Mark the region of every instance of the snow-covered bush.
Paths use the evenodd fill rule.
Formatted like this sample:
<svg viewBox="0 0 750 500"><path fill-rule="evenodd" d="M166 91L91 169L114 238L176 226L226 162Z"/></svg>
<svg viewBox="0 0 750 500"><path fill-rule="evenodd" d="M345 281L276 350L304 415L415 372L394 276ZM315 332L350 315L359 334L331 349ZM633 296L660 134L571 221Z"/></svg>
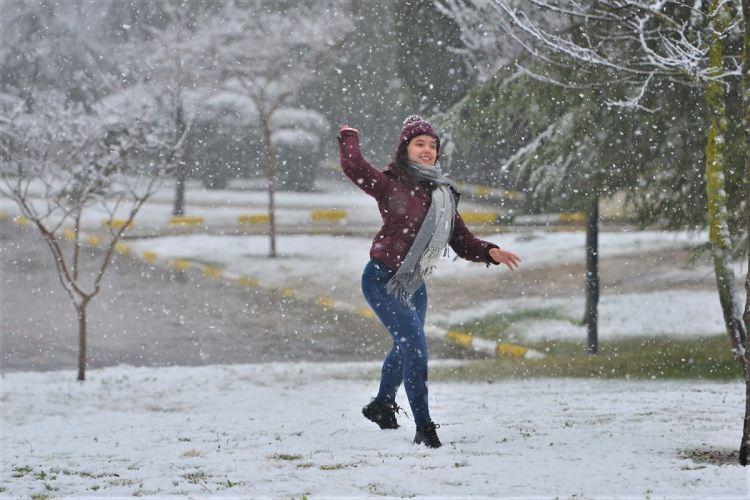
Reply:
<svg viewBox="0 0 750 500"><path fill-rule="evenodd" d="M312 189L323 158L323 142L329 129L329 125L323 115L313 110L290 108L285 108L277 111L271 121L273 129L272 140L276 148L278 184L281 190L308 191Z"/></svg>
<svg viewBox="0 0 750 500"><path fill-rule="evenodd" d="M201 179L205 187L211 189L225 188L230 179L240 177L262 177L266 175L266 159L262 131L258 126L257 110L253 101L244 95L226 91L221 91L210 95L190 96L196 113L186 143L185 159L191 167L190 175ZM316 111L289 107L276 110L271 121L271 137L276 155L278 188L282 190L306 191L312 188L323 159L323 142L329 130L329 126L324 116Z"/></svg>

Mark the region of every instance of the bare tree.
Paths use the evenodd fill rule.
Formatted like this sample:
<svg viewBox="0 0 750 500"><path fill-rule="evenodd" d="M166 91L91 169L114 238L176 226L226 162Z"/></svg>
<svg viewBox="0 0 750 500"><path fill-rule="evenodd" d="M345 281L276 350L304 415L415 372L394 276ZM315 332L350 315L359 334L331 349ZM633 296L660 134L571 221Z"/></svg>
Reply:
<svg viewBox="0 0 750 500"><path fill-rule="evenodd" d="M311 6L296 6L283 11L270 11L263 7L262 2L229 2L222 10L203 26L197 36L209 37L213 42L210 54L224 92L237 94L238 102L250 102L254 109L244 110L245 114L253 114L262 133L267 174L270 256L276 257L274 193L276 189L276 147L274 141L274 115L282 108L292 108L303 86L316 76L318 67L335 61L343 37L350 28L350 22L334 3L323 1Z"/></svg>
<svg viewBox="0 0 750 500"><path fill-rule="evenodd" d="M143 45L137 45L131 57L139 68L142 75L147 75L150 83L150 88L155 94L163 112L170 117L173 137L182 137L187 134L191 124L192 114L190 98L197 93L208 94L217 84L209 79L215 75L210 71L211 61L207 58L212 40L205 36L200 36L199 27L210 18L212 10L175 0L160 3L159 26L144 24L141 28L148 38L144 43L148 50L143 55ZM166 160L176 177L175 196L172 214L176 216L185 215L185 186L188 170L184 157L184 148L177 148ZM139 5L130 7L138 9Z"/></svg>
<svg viewBox="0 0 750 500"><path fill-rule="evenodd" d="M0 193L14 200L22 213L39 232L52 254L59 279L76 311L79 345L78 380L85 381L87 328L87 306L100 293L102 280L112 259L115 247L147 199L154 193L165 170L166 160L181 141L165 144L162 131L147 119L148 108L138 109L138 116L132 117L133 109L138 107L130 98L126 99L131 117L112 105L122 100L116 98L96 104L87 113L81 105L65 105L63 96L56 92L34 96L37 104L30 114L23 100L4 94L0 106ZM83 251L81 222L85 213L97 210L104 214L103 252L98 257ZM87 258L97 262L94 273L83 273L81 262ZM72 244L66 244L60 232L72 224Z"/></svg>

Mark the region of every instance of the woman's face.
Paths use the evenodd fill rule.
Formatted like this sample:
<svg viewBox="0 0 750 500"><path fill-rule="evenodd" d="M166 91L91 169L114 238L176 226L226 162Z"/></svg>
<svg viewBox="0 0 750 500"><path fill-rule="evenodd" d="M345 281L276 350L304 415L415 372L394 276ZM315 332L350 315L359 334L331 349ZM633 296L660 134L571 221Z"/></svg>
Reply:
<svg viewBox="0 0 750 500"><path fill-rule="evenodd" d="M431 166L435 164L437 157L437 143L436 139L428 135L424 134L413 137L407 146L407 156L410 161Z"/></svg>

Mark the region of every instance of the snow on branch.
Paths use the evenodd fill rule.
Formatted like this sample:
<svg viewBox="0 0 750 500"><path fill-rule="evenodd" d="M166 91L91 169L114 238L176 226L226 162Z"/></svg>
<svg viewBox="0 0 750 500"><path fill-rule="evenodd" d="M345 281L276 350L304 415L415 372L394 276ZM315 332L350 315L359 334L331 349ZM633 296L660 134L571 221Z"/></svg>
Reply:
<svg viewBox="0 0 750 500"><path fill-rule="evenodd" d="M544 130L525 145L520 148L500 166L500 171L505 172L510 170L517 163L522 162L536 151L544 142L544 141L549 139L560 126L570 120L569 116L565 115L557 121L549 124Z"/></svg>
<svg viewBox="0 0 750 500"><path fill-rule="evenodd" d="M717 12L730 17L721 33L711 33L712 21L704 4L698 0L683 1L677 0L600 0L596 2L577 0L435 0L437 9L454 20L459 26L466 49L461 52L470 66L479 73L479 81L485 81L500 67L513 64L535 78L571 88L588 84L604 85L628 83L634 87L633 97L608 104L649 111L642 103L650 85L661 79L692 85L736 77L741 74L739 54L729 54L726 59L726 69L719 73L709 64L708 55L711 36L726 37L739 35L741 16L736 2L723 1ZM570 74L566 83L560 77L561 72ZM534 61L534 66L523 62L524 56Z"/></svg>
<svg viewBox="0 0 750 500"><path fill-rule="evenodd" d="M41 234L54 254L61 281L72 299L78 303L96 294L115 244L148 198L155 192L166 170L171 149L185 137L169 137L169 130L145 110L139 114L132 113L136 103L114 96L86 110L83 105L67 103L62 95L56 92L47 92L34 95L35 106L15 114L9 114L6 108L0 108L0 115L6 131L1 140L4 153L0 161L0 194L14 200L22 213ZM78 263L80 256L79 233L84 212L97 204L108 217L103 223L109 230L111 238L105 246L105 257L88 290L78 279ZM71 258L67 259L57 232L65 227L71 228L75 236ZM116 218L124 220L122 225L111 224Z"/></svg>
<svg viewBox="0 0 750 500"><path fill-rule="evenodd" d="M639 92L630 99L618 101L607 101L607 105L616 107L620 107L628 109L634 109L651 113L657 112L661 110L661 106L654 108L649 108L641 104L653 75L652 73L642 84Z"/></svg>
<svg viewBox="0 0 750 500"><path fill-rule="evenodd" d="M448 50L462 55L465 63L470 74L477 73L479 83L487 81L498 69L517 58L520 49L512 44L506 43L505 31L500 28L495 21L497 17L493 8L487 0L436 0L434 3L436 10L447 17L452 18L460 28L460 36L463 47L448 47Z"/></svg>

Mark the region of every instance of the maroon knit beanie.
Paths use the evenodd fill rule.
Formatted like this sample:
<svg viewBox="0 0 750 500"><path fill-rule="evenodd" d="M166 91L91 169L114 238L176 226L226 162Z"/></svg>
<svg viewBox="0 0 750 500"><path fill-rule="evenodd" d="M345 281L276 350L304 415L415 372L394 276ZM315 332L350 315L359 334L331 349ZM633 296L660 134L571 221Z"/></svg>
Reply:
<svg viewBox="0 0 750 500"><path fill-rule="evenodd" d="M402 144L408 144L411 139L422 134L428 135L436 139L437 151L439 155L440 145L440 139L436 132L430 123L425 120L422 116L414 114L409 116L404 120L402 129L400 133L398 147Z"/></svg>

